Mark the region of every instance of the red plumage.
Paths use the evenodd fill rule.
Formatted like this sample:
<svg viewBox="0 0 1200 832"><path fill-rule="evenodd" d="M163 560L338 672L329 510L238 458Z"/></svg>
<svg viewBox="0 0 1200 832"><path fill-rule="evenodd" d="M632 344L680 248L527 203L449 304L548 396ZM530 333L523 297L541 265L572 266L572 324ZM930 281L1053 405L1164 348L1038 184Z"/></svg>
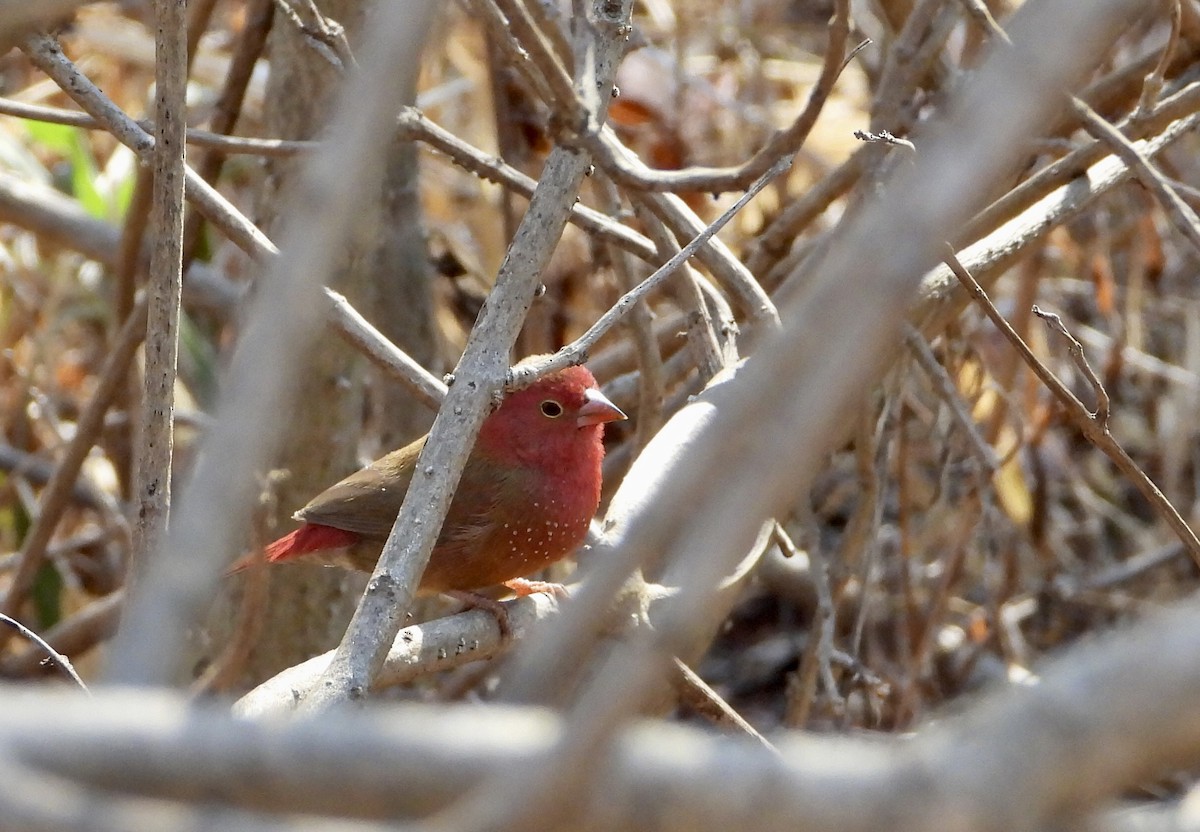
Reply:
<svg viewBox="0 0 1200 832"><path fill-rule="evenodd" d="M420 587L423 591L468 591L506 582L520 593L528 587L518 579L570 554L583 542L600 497L604 423L626 417L597 390L595 379L585 367L571 367L506 396L498 408L485 419L462 476ZM265 547L268 562L301 560L372 571L406 494L424 438L387 455L321 493L295 515L304 525ZM250 563L245 558L233 567L236 572Z"/></svg>

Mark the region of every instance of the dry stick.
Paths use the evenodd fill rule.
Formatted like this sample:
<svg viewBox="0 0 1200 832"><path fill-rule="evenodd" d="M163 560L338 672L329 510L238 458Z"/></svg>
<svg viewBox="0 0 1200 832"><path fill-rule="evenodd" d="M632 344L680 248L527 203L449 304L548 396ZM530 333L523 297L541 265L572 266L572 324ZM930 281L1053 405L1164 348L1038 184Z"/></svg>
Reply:
<svg viewBox="0 0 1200 832"><path fill-rule="evenodd" d="M371 690L376 692L407 683L430 674L505 655L513 645L522 641L534 625L559 615L558 601L546 593L535 594L502 602L511 631L510 637L501 633L495 615L488 611L475 609L403 628L393 642L380 672L373 681ZM301 704L296 692L310 689L327 669L335 652L330 651L283 671L242 696L234 705L234 714L245 717L268 717L294 712Z"/></svg>
<svg viewBox="0 0 1200 832"><path fill-rule="evenodd" d="M311 48L337 69L344 71L359 68L346 36L344 27L338 22L324 15L312 0L275 0L276 7L297 29L306 40ZM302 6L303 16L297 7ZM312 22L305 22L304 17L308 18Z"/></svg>
<svg viewBox="0 0 1200 832"><path fill-rule="evenodd" d="M539 285L540 276L560 237L591 160L586 155L557 147L548 158L542 180L503 262L488 301L470 335L443 407L439 411L416 466L417 474L409 488L375 570L344 637L320 682L311 690L303 708L318 712L367 694L411 604L475 436L508 370L508 355ZM616 4L603 0L595 0L593 25L580 38L576 53L582 56L576 79L579 96L598 105L589 115L597 127L605 117L609 90L627 38L631 0Z"/></svg>
<svg viewBox="0 0 1200 832"><path fill-rule="evenodd" d="M139 158L136 166L132 191L121 226L115 271L116 287L114 306L117 320L124 320L133 306L142 272L149 260L145 233L154 194L152 167ZM143 383L135 367L113 405L113 410L131 415L126 423L105 448L117 473L121 496L127 501L132 500L136 488L135 469L137 454L133 415L139 406Z"/></svg>
<svg viewBox="0 0 1200 832"><path fill-rule="evenodd" d="M786 724L790 727L801 729L806 726L815 698L819 677L835 710L840 710L844 705L830 665L836 626L836 607L829 578L828 564L820 550L818 534L814 532L812 542L807 548L812 579L817 590L817 603L814 616L809 628L808 639L798 667L788 682ZM793 558L800 556L797 547L781 524L776 521L773 534L785 557ZM816 519L809 506L805 512L805 523ZM815 531L818 527L814 522L811 526Z"/></svg>
<svg viewBox="0 0 1200 832"><path fill-rule="evenodd" d="M587 115L576 95L570 75L559 59L547 36L532 18L521 0L496 0L496 4L507 20L507 31L514 44L526 51L528 64L536 68L544 79L549 91L549 98L545 100L556 117L568 117L572 127L582 127L586 122Z"/></svg>
<svg viewBox="0 0 1200 832"><path fill-rule="evenodd" d="M306 832L382 832L396 827L357 821L307 819L300 828L294 819L281 819L255 812L211 806L200 809L171 800L149 801L141 797L118 794L102 789L81 786L67 779L52 776L7 757L0 759L0 781L6 786L0 793L0 813L7 827L25 832L125 832L148 829L158 832L226 832L234 828L240 832L293 832L299 828Z"/></svg>
<svg viewBox="0 0 1200 832"><path fill-rule="evenodd" d="M1001 465L994 449L981 434L977 424L968 411L967 405L947 371L937 360L924 336L911 325L906 325L905 341L920 366L933 383L938 395L949 408L954 420L968 440L968 446L987 474L993 475Z"/></svg>
<svg viewBox="0 0 1200 832"><path fill-rule="evenodd" d="M761 279L791 247L802 230L853 187L874 157L872 148L864 146L857 148L849 158L785 208L756 239L746 262L750 271ZM767 287L773 290L775 280L766 279Z"/></svg>
<svg viewBox="0 0 1200 832"><path fill-rule="evenodd" d="M1132 482L1183 543L1196 564L1200 567L1200 540L1154 483L1108 432L1107 425L1099 420L1100 413L1091 414L1083 404L1035 355L991 302L986 293L959 261L950 249L945 261L970 294L1010 342L1033 371L1063 406L1066 414L1090 442L1103 452ZM1104 389L1095 382L1098 395Z"/></svg>
<svg viewBox="0 0 1200 832"><path fill-rule="evenodd" d="M1123 162L1111 156L1078 173L1074 178L989 234L960 252L961 259L987 281L993 279L1018 258L1034 242L1042 238L1053 228L1067 221L1130 178L1131 172ZM941 265L925 275L917 304L910 315L927 337L932 337L958 316L970 300L948 266ZM1147 155L1154 156L1200 126L1200 113L1193 113L1166 124L1161 133L1145 139L1142 148ZM994 209L1002 200L992 204Z"/></svg>
<svg viewBox="0 0 1200 832"><path fill-rule="evenodd" d="M618 184L637 190L668 191L692 191L715 194L743 189L760 177L781 158L794 156L803 145L820 115L841 73L848 64L847 45L850 30L849 17L850 0L836 0L828 29L828 41L820 73L810 92L804 109L788 127L778 131L749 159L738 166L726 168L695 167L681 170L652 170L638 160L630 162L614 150L612 144L594 136L584 136L580 139L596 156L598 162Z"/></svg>
<svg viewBox="0 0 1200 832"><path fill-rule="evenodd" d="M768 328L779 327L778 313L771 300L754 278L719 239L714 238L698 254L699 259L737 300L751 320L766 322ZM643 192L640 196L680 239L697 235L705 225L686 204L673 194ZM577 143L590 152L594 142L586 137L595 136L614 154L632 164L637 160L620 142L611 128L602 125L591 129L584 123L576 105L567 114L557 110L555 119L566 124L575 135L567 139L568 145ZM487 18L494 29L499 43L510 45L509 33L495 14ZM580 90L579 94L585 106L584 112L596 110L599 105L595 100L597 89ZM535 62L521 60L519 53L514 63L525 70L525 77L532 82L541 76L534 70ZM553 55L547 46L548 56L545 61L553 62ZM508 46L511 52L520 46ZM482 0L485 10L489 0ZM544 93L553 99L554 93Z"/></svg>
<svg viewBox="0 0 1200 832"><path fill-rule="evenodd" d="M109 99L64 55L57 41L44 35L34 35L24 41L23 48L34 64L53 79L76 100L78 104L122 142L141 157L147 157L153 146L153 138ZM186 168L186 197L236 245L257 260L271 260L280 253L271 240L249 221L225 198L190 168ZM366 329L345 313L346 304L337 302L336 294L325 288L324 294L332 325L351 343L359 343L379 333L372 328ZM399 350L393 345L380 341L368 356L386 362L379 365L390 377L419 391L426 385L410 373L411 361L386 361L386 357Z"/></svg>
<svg viewBox="0 0 1200 832"><path fill-rule="evenodd" d="M190 74L199 51L199 44L209 25L217 0L190 0L188 11L188 18L186 22L187 35L186 50L186 65Z"/></svg>
<svg viewBox="0 0 1200 832"><path fill-rule="evenodd" d="M719 238L714 237L697 252L697 258L748 316L752 322L761 323L766 331L778 329L781 321L775 304L753 275ZM701 233L706 225L678 195L653 192L632 193L633 201L642 203L662 221L678 239L688 239ZM615 139L615 135L607 128L604 133L606 139Z"/></svg>
<svg viewBox="0 0 1200 832"><path fill-rule="evenodd" d="M967 14L978 26L988 32L993 33L1002 30L987 6L982 0L959 0Z"/></svg>
<svg viewBox="0 0 1200 832"><path fill-rule="evenodd" d="M115 269L120 262L120 233L113 225L93 217L74 200L51 187L32 184L0 171L0 222L9 223ZM194 263L185 278L185 296L190 304L203 309L223 319L228 317L241 295L241 288L207 265Z"/></svg>
<svg viewBox="0 0 1200 832"><path fill-rule="evenodd" d="M821 736L794 734L777 741L784 760L705 730L647 721L623 733L612 757L592 758L590 771L598 787L583 808L591 832L685 828L698 832L804 829L808 832L937 832L953 816L956 829L1053 829L1170 768L1194 765L1197 759L1197 606L1194 601L1075 647L1049 663L1037 685L1007 685L909 736ZM297 814L423 820L420 829L440 828L424 820L431 810L455 801L492 773L525 767L563 737L565 723L546 709L512 709L500 714L479 706L433 707L413 703L345 712L333 720L230 720L217 709L196 708L160 692L100 691L89 701L67 691L5 691L0 717L7 762L17 758L68 782L106 789L80 804L66 804L60 793L48 792L49 812L71 805L93 817L105 817L113 792L179 800L183 794L210 798L193 830L215 828L221 805L252 805L261 812L278 812L295 827ZM17 785L6 779L1 800L12 802ZM151 823L126 828L173 829L180 827Z"/></svg>
<svg viewBox="0 0 1200 832"><path fill-rule="evenodd" d="M1160 202L1175 228L1200 252L1200 218L1180 197L1145 155L1111 124L1097 114L1081 99L1071 96L1071 105L1087 132L1106 146L1119 158L1127 164L1134 175Z"/></svg>
<svg viewBox="0 0 1200 832"><path fill-rule="evenodd" d="M52 477L42 493L37 514L22 546L21 560L0 606L0 612L15 616L32 585L35 577L44 560L47 546L63 511L69 503L74 486L83 463L102 430L105 416L119 389L125 382L132 359L145 333L147 307L144 297L135 306L116 337L111 351L100 373L95 391L77 420L75 431ZM6 636L0 634L0 648L6 642Z"/></svg>
<svg viewBox="0 0 1200 832"><path fill-rule="evenodd" d="M1183 0L1169 0L1171 15L1171 26L1168 40L1153 71L1146 77L1135 113L1138 117L1149 111L1155 104L1163 88L1166 75L1179 44L1183 19Z"/></svg>
<svg viewBox="0 0 1200 832"><path fill-rule="evenodd" d="M537 182L524 173L472 146L430 120L415 108L405 108L398 118L398 128L403 136L421 141L443 154L460 167L484 180L492 182L528 198L535 192ZM656 258L655 246L642 235L593 209L578 204L573 206L570 221L584 231L600 236L645 261L652 261Z"/></svg>
<svg viewBox="0 0 1200 832"><path fill-rule="evenodd" d="M342 323L339 333L345 341L357 349L377 365L403 368L404 380L409 389L425 404L435 411L440 406L446 395L448 389L445 383L392 343L356 310L343 295L327 288L326 297Z"/></svg>
<svg viewBox="0 0 1200 832"><path fill-rule="evenodd" d="M932 598L927 605L921 629L914 640L913 663L919 669L926 668L936 643L943 619L951 601L951 592L955 585L962 577L964 563L970 550L971 539L984 519L983 500L977 499L970 502L970 511L963 511L958 521L955 537L943 564L942 572ZM916 694L916 685L906 685L904 694ZM901 705L910 709L913 703L907 702Z"/></svg>
<svg viewBox="0 0 1200 832"><path fill-rule="evenodd" d="M718 727L747 735L775 754L779 753L773 744L747 721L697 674L678 658L672 658L671 682L682 704L704 717Z"/></svg>
<svg viewBox="0 0 1200 832"><path fill-rule="evenodd" d="M1135 555L1112 565L1082 576L1060 575L1054 580L1053 589L1065 598L1070 599L1078 594L1101 591L1109 591L1123 583L1142 577L1146 573L1171 562L1187 551L1180 541L1173 541L1166 544Z"/></svg>
<svg viewBox="0 0 1200 832"><path fill-rule="evenodd" d="M44 486L53 475L55 464L51 459L40 455L23 451L5 443L0 443L0 470L12 476L27 480L35 485ZM89 479L81 479L72 485L72 499L81 505L99 512L113 511L116 507L116 501L96 484Z"/></svg>
<svg viewBox="0 0 1200 832"><path fill-rule="evenodd" d="M558 62L564 66L573 61L573 51L563 26L563 10L559 7L539 2L527 2L527 0L517 0L534 21L536 26L549 41L553 48L553 52Z"/></svg>
<svg viewBox="0 0 1200 832"><path fill-rule="evenodd" d="M209 121L212 130L219 134L231 133L240 115L245 94L255 67L264 47L273 19L273 0L253 0L246 7L246 23L237 41L223 85ZM183 261L185 269L193 262L203 227L203 216L193 209L185 219L183 253ZM210 151L204 155L196 167L197 175L206 182L215 183L219 177L224 164L224 156Z"/></svg>
<svg viewBox="0 0 1200 832"><path fill-rule="evenodd" d="M186 0L155 0L155 41L156 131L153 153L153 191L150 226L153 230L149 277L146 288L148 308L141 417L136 470L134 540L127 572L129 583L136 584L147 568L148 558L164 544L171 509L175 398L182 285L182 266L187 66L187 28Z"/></svg>
<svg viewBox="0 0 1200 832"><path fill-rule="evenodd" d="M530 58L529 54L511 35L507 18L494 0L475 0L474 6L481 12L484 24L490 28L491 33L490 44L499 48L508 61L510 66L518 68L536 96L544 102L552 102L556 97L550 87L550 83ZM573 97L563 102L563 106L569 106L567 102L573 101Z"/></svg>
<svg viewBox="0 0 1200 832"><path fill-rule="evenodd" d="M653 329L654 316L644 299L633 306L629 313L629 325L638 360L638 399L635 436L635 447L641 449L663 424L664 378L663 361ZM633 289L637 284L630 256L610 246L608 256L620 287ZM603 208L614 217L622 210L619 195L615 185L605 177L601 177L604 181L597 183Z"/></svg>
<svg viewBox="0 0 1200 832"><path fill-rule="evenodd" d="M86 693L90 694L89 689L79 676L69 658L55 650L47 641L15 619L7 615L0 613L0 622L5 624L36 645L46 654L48 661L63 671Z"/></svg>
<svg viewBox="0 0 1200 832"><path fill-rule="evenodd" d="M362 195L371 188L384 146L377 138L388 130L404 90L394 76L414 72L434 3L383 4L375 9L362 55L363 71L351 75L334 117L329 140L300 177L280 255L272 259L227 372L217 415L186 491L184 509L176 513L166 547L154 561L129 604L111 656L109 677L126 683L151 684L173 677L186 632L206 605L222 559L228 561L238 547L256 491L252 472L267 461L279 437L273 427L279 408L285 408L290 376L300 371L294 360L319 329L322 316L322 284L362 211ZM253 227L239 227L234 230L267 249L271 243ZM211 187L192 174L187 186L211 195Z"/></svg>
<svg viewBox="0 0 1200 832"><path fill-rule="evenodd" d="M120 242L116 267L117 287L115 305L118 320L124 320L134 303L138 285L139 272L148 258L144 258L145 250L145 231L151 208L153 193L153 177L151 167L139 159L135 174L134 185L121 227Z"/></svg>
<svg viewBox="0 0 1200 832"><path fill-rule="evenodd" d="M78 657L109 638L116 630L124 597L124 589L119 589L94 601L56 624L46 632L45 638L57 651ZM0 676L25 676L34 672L42 661L41 651L32 648L26 652L6 657L0 661Z"/></svg>
<svg viewBox="0 0 1200 832"><path fill-rule="evenodd" d="M239 593L228 636L220 651L190 685L189 690L193 696L198 697L224 690L235 682L260 639L267 618L270 584L268 565L264 558L254 558L246 572L244 580L239 582ZM252 520L251 551L261 552L266 542L272 538L266 534L266 517L259 511Z"/></svg>
<svg viewBox="0 0 1200 832"><path fill-rule="evenodd" d="M989 232L1003 222L1011 219L1058 188L1072 181L1109 152L1107 145L1099 140L1093 140L1040 170L993 202L970 221L955 240L960 241L971 241ZM1200 104L1200 83L1191 83L1159 102L1151 112L1121 120L1117 129L1129 133L1132 138L1145 138L1163 130L1176 120L1196 112Z"/></svg>
<svg viewBox="0 0 1200 832"><path fill-rule="evenodd" d="M695 366L700 368L704 382L713 377L724 365L721 347L714 329L712 317L700 286L700 279L690 265L685 263L682 267L684 271L684 287L676 293L680 307L687 311L686 335ZM635 206L636 215L657 247L660 258L664 262L680 250L676 240L659 220L643 206Z"/></svg>
<svg viewBox="0 0 1200 832"><path fill-rule="evenodd" d="M589 352L604 334L617 324L626 313L670 276L695 253L772 180L791 165L791 158L779 161L752 185L739 200L658 269L634 288L629 290L580 337L547 358L510 370L505 387L509 389L518 389L545 375L586 361Z"/></svg>
<svg viewBox="0 0 1200 832"><path fill-rule="evenodd" d="M906 18L904 24L887 53L871 110L870 127L872 131L889 130L900 131L901 127L898 123L904 98L912 94L918 76L926 67L926 61L919 59L931 57L928 49L923 50L923 45L933 43L941 47L935 25L939 13L948 12L948 0L919 0Z"/></svg>
<svg viewBox="0 0 1200 832"><path fill-rule="evenodd" d="M571 660L559 651L580 645L579 630L592 627L602 598L651 552L670 561L683 578L681 590L656 633L637 632L599 668L568 716L568 738L557 745L551 758L513 777L522 798L534 778L558 769L571 771L593 759L658 681L662 655L706 619L708 594L735 557L740 558L763 520L792 492L807 485L828 443L840 435L846 416L894 350L893 335L916 287L916 273L935 261L939 242L980 201L980 187L992 187L1017 161L1018 139L1051 120L1055 107L1042 91L1047 84L1077 79L1092 66L1091 56L1113 40L1140 5L1134 0L1110 0L1089 7L1085 15L1066 0L1022 6L1018 42L1028 45L1020 56L997 50L971 80L945 118L930 126L922 154L911 169L902 168L880 201L865 206L826 254L823 269L804 297L791 303L786 331L761 348L727 384L710 390L711 418L663 473L671 482L628 519L628 543L606 555L564 625L527 642L525 649L537 653L536 678ZM852 357L829 362L829 349L847 349ZM1062 48L1062 31L1071 31L1073 48ZM733 476L739 484L736 496L723 486ZM518 827L501 817L489 829ZM826 344L824 354L812 353L812 343ZM502 785L486 791L496 800Z"/></svg>
<svg viewBox="0 0 1200 832"><path fill-rule="evenodd" d="M469 144L430 120L414 107L404 107L397 120L398 137L421 141L468 172L523 196L530 197L538 183L526 174ZM197 129L188 129L188 142L211 151L221 153L284 157L313 152L320 145L318 141L266 139L227 136ZM655 258L655 246L642 235L593 209L579 204L572 207L571 222L589 233L601 236L647 262ZM0 114L91 129L106 129L107 122L87 114L0 98ZM130 120L144 130L152 129L152 122ZM200 178L207 179L202 164Z"/></svg>
<svg viewBox="0 0 1200 832"><path fill-rule="evenodd" d="M1044 311L1035 304L1031 310L1034 315L1042 319L1050 329L1056 329L1067 341L1070 355L1093 389L1097 404L1095 412L1088 412L1088 418L1094 420L1102 431L1108 432L1111 405L1109 397L1101 381L1087 360L1082 344L1068 331L1059 315Z"/></svg>
<svg viewBox="0 0 1200 832"><path fill-rule="evenodd" d="M314 141L299 141L230 136L189 127L186 136L187 142L228 155L292 156L313 151L318 143ZM7 98L0 98L0 114L21 118L89 129L107 129L105 121L84 113L25 102ZM154 130L153 121L142 119L133 122L146 131Z"/></svg>

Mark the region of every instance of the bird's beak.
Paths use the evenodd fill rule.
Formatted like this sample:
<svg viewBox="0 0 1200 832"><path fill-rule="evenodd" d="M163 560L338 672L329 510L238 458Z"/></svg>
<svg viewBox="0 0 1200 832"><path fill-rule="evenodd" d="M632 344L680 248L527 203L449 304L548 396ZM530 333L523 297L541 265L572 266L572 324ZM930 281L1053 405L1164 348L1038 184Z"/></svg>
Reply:
<svg viewBox="0 0 1200 832"><path fill-rule="evenodd" d="M613 421L625 420L627 416L615 405L597 389L590 388L585 391L585 403L578 411L577 423L579 427L602 424Z"/></svg>

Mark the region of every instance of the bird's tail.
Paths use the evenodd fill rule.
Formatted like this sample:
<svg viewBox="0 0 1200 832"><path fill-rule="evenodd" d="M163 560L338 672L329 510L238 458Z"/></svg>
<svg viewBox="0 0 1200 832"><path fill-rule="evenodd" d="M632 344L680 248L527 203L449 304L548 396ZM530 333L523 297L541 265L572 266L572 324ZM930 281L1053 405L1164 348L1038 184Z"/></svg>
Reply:
<svg viewBox="0 0 1200 832"><path fill-rule="evenodd" d="M349 546L358 540L358 535L352 532L318 524L306 524L267 545L262 552L250 552L235 561L226 571L225 575L232 575L243 571L262 559L270 564L289 560L320 551L338 549Z"/></svg>

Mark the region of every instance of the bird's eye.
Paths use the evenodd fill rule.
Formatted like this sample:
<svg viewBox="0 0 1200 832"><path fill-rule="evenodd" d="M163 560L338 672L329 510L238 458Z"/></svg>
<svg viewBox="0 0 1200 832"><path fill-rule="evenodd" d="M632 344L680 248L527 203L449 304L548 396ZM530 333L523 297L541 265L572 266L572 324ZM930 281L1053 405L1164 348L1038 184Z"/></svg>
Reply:
<svg viewBox="0 0 1200 832"><path fill-rule="evenodd" d="M561 404L553 400L546 400L540 403L540 410L542 414L550 418L557 418L563 414L563 408Z"/></svg>

